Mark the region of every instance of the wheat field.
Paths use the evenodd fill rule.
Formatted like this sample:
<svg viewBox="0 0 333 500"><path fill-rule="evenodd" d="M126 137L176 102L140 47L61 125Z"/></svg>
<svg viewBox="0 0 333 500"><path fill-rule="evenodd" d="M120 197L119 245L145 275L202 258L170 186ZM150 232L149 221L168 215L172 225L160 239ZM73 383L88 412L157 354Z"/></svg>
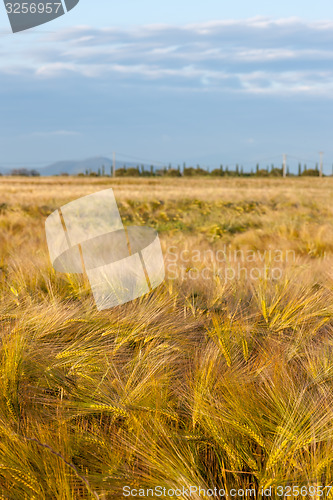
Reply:
<svg viewBox="0 0 333 500"><path fill-rule="evenodd" d="M333 178L227 179L34 178L4 177L0 181L0 498L8 500L56 500L132 498L141 491L165 488L164 498L190 498L183 492L191 488L191 499L209 498L202 491L225 491L225 498L242 498L245 490L253 490L258 499L262 489L272 488L271 498L281 498L278 488L296 487L290 498L333 498L329 487L333 485ZM55 272L50 263L44 229L45 218L58 207L77 198L112 186L124 223L157 228L165 257L166 279L154 292L114 309L97 312L86 277Z"/></svg>

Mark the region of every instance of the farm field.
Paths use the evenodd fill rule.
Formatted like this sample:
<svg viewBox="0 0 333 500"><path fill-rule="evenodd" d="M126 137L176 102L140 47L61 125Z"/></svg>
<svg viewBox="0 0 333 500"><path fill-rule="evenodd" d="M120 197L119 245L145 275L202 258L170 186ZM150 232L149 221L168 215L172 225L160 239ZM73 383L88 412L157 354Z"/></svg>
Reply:
<svg viewBox="0 0 333 500"><path fill-rule="evenodd" d="M191 489L191 499L205 498L202 490L225 491L225 498L240 498L231 491L253 489L259 499L261 489L273 488L270 498L281 498L279 487L298 487L302 498L319 498L322 486L325 498L333 498L333 408L333 178L289 178L283 179L207 178L28 178L0 177L0 498L8 500L57 500L133 498L141 490L165 488L165 498L175 498L171 491L181 491L177 498L190 498L183 492ZM63 204L86 195L112 186L124 224L153 226L159 233L165 259L166 281L150 294L110 310L97 311L86 277L54 272L49 259L44 228L45 218Z"/></svg>

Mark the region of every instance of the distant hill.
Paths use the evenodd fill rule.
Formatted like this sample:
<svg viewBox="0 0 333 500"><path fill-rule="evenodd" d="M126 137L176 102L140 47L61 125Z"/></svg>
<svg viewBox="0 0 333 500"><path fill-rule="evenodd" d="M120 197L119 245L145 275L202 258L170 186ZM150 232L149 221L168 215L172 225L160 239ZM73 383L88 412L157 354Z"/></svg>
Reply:
<svg viewBox="0 0 333 500"><path fill-rule="evenodd" d="M105 172L106 174L110 174L110 168L112 165L112 160L108 158L104 157L95 157L82 160L71 160L59 161L47 166L38 169L38 170L42 176L47 176L58 175L63 173L67 173L70 175L75 175L81 173L85 173L86 170L89 170L97 172L104 164ZM120 168L120 165L118 166L116 161L116 167Z"/></svg>
<svg viewBox="0 0 333 500"><path fill-rule="evenodd" d="M53 163L44 167L34 168L34 170L38 171L41 176L52 176L66 173L70 175L76 175L80 173L84 173L87 171L98 172L99 168L102 172L103 165L105 170L105 175L110 175L113 162L110 158L101 156L99 157L95 157L82 160L66 160ZM125 164L127 168L137 166L139 162L120 161L116 161L116 169L122 168ZM9 175L14 168L6 168L0 166L0 173L4 175ZM30 171L32 167L23 164L15 167L16 168L26 168ZM150 170L150 165L144 164L145 169Z"/></svg>

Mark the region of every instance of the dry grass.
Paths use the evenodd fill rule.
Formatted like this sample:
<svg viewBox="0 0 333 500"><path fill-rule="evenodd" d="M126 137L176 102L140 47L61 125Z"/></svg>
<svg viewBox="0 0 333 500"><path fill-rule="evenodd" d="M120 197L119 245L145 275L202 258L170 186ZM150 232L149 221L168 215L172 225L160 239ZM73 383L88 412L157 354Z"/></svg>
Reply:
<svg viewBox="0 0 333 500"><path fill-rule="evenodd" d="M179 488L193 486L205 488L256 488L283 485L333 485L333 179L88 179L60 178L22 179L2 178L0 182L0 359L0 492L5 500L44 499L123 498L122 486ZM44 232L45 217L63 203L107 187L113 187L122 217L127 224L146 224L158 228L167 262L167 280L150 295L109 311L97 312L89 288L82 277L55 273L49 262ZM218 259L224 250L228 258Z"/></svg>

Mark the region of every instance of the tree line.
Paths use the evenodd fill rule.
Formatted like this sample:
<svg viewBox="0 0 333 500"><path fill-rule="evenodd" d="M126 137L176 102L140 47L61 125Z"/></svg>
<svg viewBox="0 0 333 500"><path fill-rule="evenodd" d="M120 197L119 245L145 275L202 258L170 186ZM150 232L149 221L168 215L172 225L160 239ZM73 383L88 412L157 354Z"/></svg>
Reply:
<svg viewBox="0 0 333 500"><path fill-rule="evenodd" d="M179 164L177 168L172 167L170 163L169 167L155 168L152 164L149 169L144 165L140 165L127 167L126 165L116 169L115 176L120 177L151 177L155 176L178 177L209 176L242 177L250 177L254 176L265 177L283 177L283 168L278 167L273 164L263 168L258 164L249 171L244 171L243 166L236 164L232 169L228 165L224 166L221 164L219 168L211 170L203 168L198 165L196 167L188 166L184 163L182 167ZM314 168L308 168L306 164L303 165L299 164L297 174L291 173L288 165L286 168L286 176L319 176L320 174L318 163ZM88 169L83 173L79 173L78 176L85 176L100 177L113 175L112 166L110 168L110 174L107 174L104 166L95 171ZM333 165L332 167L332 176L333 174ZM69 175L65 173L61 175Z"/></svg>
<svg viewBox="0 0 333 500"><path fill-rule="evenodd" d="M40 176L40 172L34 169L18 168L17 169L13 169L11 170L9 175L14 176L34 177ZM1 172L0 175L2 175Z"/></svg>
<svg viewBox="0 0 333 500"><path fill-rule="evenodd" d="M116 169L115 176L120 177L152 177L156 176L177 177L211 176L230 177L283 177L283 168L278 167L273 164L264 168L258 164L249 171L244 171L243 166L237 164L233 167L225 166L221 164L219 168L211 170L203 168L198 165L196 167L188 166L184 163L182 167L179 165L175 168L170 165L161 168L157 168L152 165L148 168L144 165L140 165L127 167L126 165ZM286 176L320 176L319 165L317 163L314 168L308 168L306 164L302 165L299 162L297 174L291 173L288 165L286 168ZM90 176L91 177L109 177L113 175L112 165L110 168L110 173L107 173L103 165L95 171L88 169L76 175L80 177ZM35 169L17 168L11 170L9 175L14 176L36 177L42 175ZM68 172L62 172L60 176L68 176ZM332 167L332 176L333 174L333 165Z"/></svg>

